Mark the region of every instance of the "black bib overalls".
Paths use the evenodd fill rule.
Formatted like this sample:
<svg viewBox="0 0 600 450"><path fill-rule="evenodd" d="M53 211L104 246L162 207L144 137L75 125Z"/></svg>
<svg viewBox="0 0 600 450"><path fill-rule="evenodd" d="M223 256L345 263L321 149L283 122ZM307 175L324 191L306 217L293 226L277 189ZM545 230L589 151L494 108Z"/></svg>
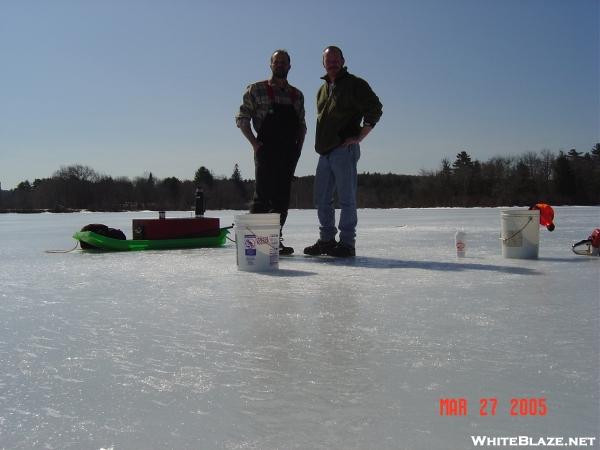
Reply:
<svg viewBox="0 0 600 450"><path fill-rule="evenodd" d="M257 136L258 141L264 143L255 154L255 191L250 210L251 213L263 213L274 212L280 214L280 223L282 228L287 218L290 199L291 184L300 153L298 146L298 140L300 128L300 122L293 105L274 103L274 98L272 87L268 85L270 104L269 112L263 122ZM293 101L294 95L290 94Z"/></svg>

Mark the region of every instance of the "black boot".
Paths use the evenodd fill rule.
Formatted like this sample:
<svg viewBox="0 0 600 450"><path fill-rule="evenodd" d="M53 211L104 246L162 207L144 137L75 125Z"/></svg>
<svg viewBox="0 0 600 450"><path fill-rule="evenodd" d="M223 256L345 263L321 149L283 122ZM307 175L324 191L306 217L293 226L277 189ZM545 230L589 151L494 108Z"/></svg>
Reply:
<svg viewBox="0 0 600 450"><path fill-rule="evenodd" d="M337 245L337 242L333 239L329 241L323 241L319 239L315 244L309 246L304 249L304 254L313 256L326 255Z"/></svg>
<svg viewBox="0 0 600 450"><path fill-rule="evenodd" d="M283 240L281 237L279 244L279 255L286 256L286 255L290 255L294 253L294 249L292 247L286 246L283 244Z"/></svg>

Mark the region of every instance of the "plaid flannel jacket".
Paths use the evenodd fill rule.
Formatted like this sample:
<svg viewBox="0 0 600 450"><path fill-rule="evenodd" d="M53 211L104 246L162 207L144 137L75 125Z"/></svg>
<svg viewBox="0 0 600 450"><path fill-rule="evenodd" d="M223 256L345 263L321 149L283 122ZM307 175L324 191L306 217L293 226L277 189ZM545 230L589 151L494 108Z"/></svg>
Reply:
<svg viewBox="0 0 600 450"><path fill-rule="evenodd" d="M248 86L243 96L243 102L235 118L237 127L241 127L244 122L249 123L251 120L255 131L258 132L268 112L271 101L268 95L266 83L262 81ZM293 105L298 115L300 125L306 130L304 102L304 97L301 91L288 84L285 89L281 89L273 85L274 103L290 105L292 101L290 94L292 88L296 90L296 97Z"/></svg>

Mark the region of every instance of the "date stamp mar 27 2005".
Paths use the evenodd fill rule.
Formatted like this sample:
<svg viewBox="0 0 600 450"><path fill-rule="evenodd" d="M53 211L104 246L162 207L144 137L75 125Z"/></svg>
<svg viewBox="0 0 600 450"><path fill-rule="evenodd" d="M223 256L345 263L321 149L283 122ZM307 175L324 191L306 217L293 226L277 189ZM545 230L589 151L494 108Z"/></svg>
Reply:
<svg viewBox="0 0 600 450"><path fill-rule="evenodd" d="M505 402L501 402L495 397L479 397L477 407L477 414L482 417L492 417L501 414L505 414L516 417L535 416L546 416L548 413L548 404L546 398L542 397L514 397ZM439 416L468 416L470 412L470 406L467 398L460 397L453 397L449 398L439 398Z"/></svg>

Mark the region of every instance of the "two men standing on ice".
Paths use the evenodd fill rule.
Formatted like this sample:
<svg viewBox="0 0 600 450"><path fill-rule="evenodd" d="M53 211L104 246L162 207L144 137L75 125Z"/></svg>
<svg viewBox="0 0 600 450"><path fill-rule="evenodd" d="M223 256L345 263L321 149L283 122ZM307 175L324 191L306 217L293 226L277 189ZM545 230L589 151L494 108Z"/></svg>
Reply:
<svg viewBox="0 0 600 450"><path fill-rule="evenodd" d="M367 82L351 74L347 70L342 50L335 46L328 46L323 50L322 61L326 73L322 78L324 82L317 94L317 120L315 150L320 154L315 176L314 195L320 226L319 240L303 250L306 255L326 255L338 257L354 257L357 219L356 195L357 191L357 164L360 157L360 143L371 131L382 115L382 104ZM282 228L287 216L292 179L306 133L302 92L287 83L287 74L291 66L289 54L284 50L276 50L271 57L272 79L248 86L235 122L254 149L256 176L256 188L250 213L280 212ZM338 229L335 222L334 193L336 191L341 210ZM280 240L280 254L292 254L294 249L284 246ZM256 137L250 127L250 120L257 133ZM339 227L339 241L335 240Z"/></svg>

